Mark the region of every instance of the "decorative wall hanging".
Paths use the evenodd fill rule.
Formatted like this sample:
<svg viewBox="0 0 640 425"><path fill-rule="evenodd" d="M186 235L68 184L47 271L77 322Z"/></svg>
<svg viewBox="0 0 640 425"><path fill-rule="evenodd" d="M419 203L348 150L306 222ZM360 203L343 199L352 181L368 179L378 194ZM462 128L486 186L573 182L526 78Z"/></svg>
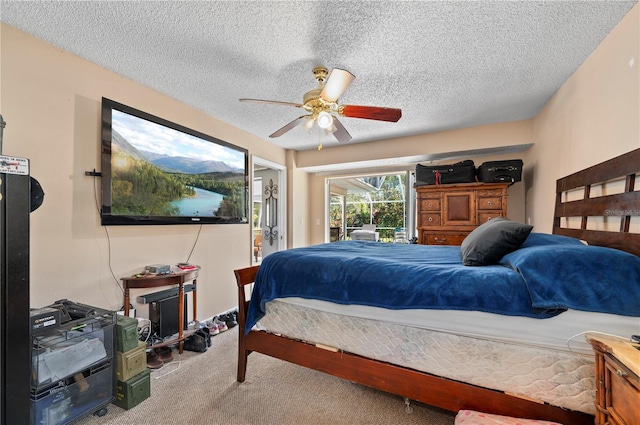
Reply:
<svg viewBox="0 0 640 425"><path fill-rule="evenodd" d="M276 240L278 233L277 227L278 223L278 202L277 198L278 190L278 185L273 183L273 179L269 179L269 184L265 186L264 190L265 198L265 225L263 231L263 238L269 241L269 245L273 245L273 241Z"/></svg>

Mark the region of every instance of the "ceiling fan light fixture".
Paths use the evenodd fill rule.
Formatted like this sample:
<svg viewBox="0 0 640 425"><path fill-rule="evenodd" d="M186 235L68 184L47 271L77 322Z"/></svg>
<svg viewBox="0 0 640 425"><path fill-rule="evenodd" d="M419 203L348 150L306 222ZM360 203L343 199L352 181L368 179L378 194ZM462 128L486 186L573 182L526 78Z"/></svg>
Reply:
<svg viewBox="0 0 640 425"><path fill-rule="evenodd" d="M326 130L331 128L333 125L333 118L328 112L324 111L323 111L318 114L317 121L319 127Z"/></svg>
<svg viewBox="0 0 640 425"><path fill-rule="evenodd" d="M336 102L346 90L355 78L355 76L348 71L336 68L334 68L326 82L320 96L328 102Z"/></svg>
<svg viewBox="0 0 640 425"><path fill-rule="evenodd" d="M337 130L336 126L332 124L330 127L325 129L321 129L325 136L328 136L332 134Z"/></svg>
<svg viewBox="0 0 640 425"><path fill-rule="evenodd" d="M332 134L333 132L329 129L324 129L326 130L322 130L324 134L324 136L328 136Z"/></svg>
<svg viewBox="0 0 640 425"><path fill-rule="evenodd" d="M314 126L315 120L311 117L309 117L305 122L303 125L303 127L307 132L311 132Z"/></svg>

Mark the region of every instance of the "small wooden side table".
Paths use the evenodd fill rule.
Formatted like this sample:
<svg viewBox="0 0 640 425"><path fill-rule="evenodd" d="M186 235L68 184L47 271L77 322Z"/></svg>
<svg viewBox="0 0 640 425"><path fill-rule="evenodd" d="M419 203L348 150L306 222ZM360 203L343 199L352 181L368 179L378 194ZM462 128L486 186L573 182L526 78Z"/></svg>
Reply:
<svg viewBox="0 0 640 425"><path fill-rule="evenodd" d="M595 425L640 425L640 355L639 344L635 344L626 339L594 333L587 333L586 338L593 348L595 353L596 377L596 398L595 402L596 410Z"/></svg>
<svg viewBox="0 0 640 425"><path fill-rule="evenodd" d="M196 321L197 313L196 295L197 283L197 279L200 269L199 265L193 269L176 271L169 274L136 276L122 278L124 293L124 315L129 316L130 294L130 288L150 288L163 286L178 285L178 338L167 341L150 347L155 348L178 342L179 346L179 354L183 353L184 340L194 332L185 332L183 328L184 320L184 283L192 280L194 285L193 294L193 320Z"/></svg>

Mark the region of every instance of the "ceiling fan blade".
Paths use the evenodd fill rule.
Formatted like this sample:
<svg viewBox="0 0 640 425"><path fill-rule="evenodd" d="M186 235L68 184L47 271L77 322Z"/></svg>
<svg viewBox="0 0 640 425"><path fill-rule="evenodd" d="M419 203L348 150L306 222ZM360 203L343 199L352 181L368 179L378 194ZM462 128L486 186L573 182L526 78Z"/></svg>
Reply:
<svg viewBox="0 0 640 425"><path fill-rule="evenodd" d="M333 133L336 139L341 143L348 142L352 137L346 129L339 120L335 117L334 116L333 123L337 130Z"/></svg>
<svg viewBox="0 0 640 425"><path fill-rule="evenodd" d="M355 78L355 76L348 71L336 68L334 68L328 78L320 95L325 100L329 102L336 102L339 98L346 90Z"/></svg>
<svg viewBox="0 0 640 425"><path fill-rule="evenodd" d="M277 101L258 99L245 98L241 98L240 101L243 102L263 103L266 104L275 104L287 106L302 107L303 105L299 103Z"/></svg>
<svg viewBox="0 0 640 425"><path fill-rule="evenodd" d="M397 122L401 118L402 114L401 109L380 107L379 107L348 105L341 105L339 108L339 115L352 118L359 118L377 120L393 122Z"/></svg>
<svg viewBox="0 0 640 425"><path fill-rule="evenodd" d="M304 122L309 116L310 115L304 115L294 120L278 130L269 136L271 138L279 137L280 136L297 126Z"/></svg>

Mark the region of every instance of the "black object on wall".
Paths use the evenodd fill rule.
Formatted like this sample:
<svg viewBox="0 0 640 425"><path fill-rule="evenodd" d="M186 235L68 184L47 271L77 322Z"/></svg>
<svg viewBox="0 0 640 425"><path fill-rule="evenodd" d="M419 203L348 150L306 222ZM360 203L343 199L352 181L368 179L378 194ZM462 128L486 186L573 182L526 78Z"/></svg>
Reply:
<svg viewBox="0 0 640 425"><path fill-rule="evenodd" d="M0 268L1 272L0 283L0 423L18 425L30 423L30 374L31 369L29 311L29 249L30 177L26 175L0 173Z"/></svg>
<svg viewBox="0 0 640 425"><path fill-rule="evenodd" d="M35 178L31 177L30 180L30 212L34 211L42 205L44 198L44 192L39 182Z"/></svg>

